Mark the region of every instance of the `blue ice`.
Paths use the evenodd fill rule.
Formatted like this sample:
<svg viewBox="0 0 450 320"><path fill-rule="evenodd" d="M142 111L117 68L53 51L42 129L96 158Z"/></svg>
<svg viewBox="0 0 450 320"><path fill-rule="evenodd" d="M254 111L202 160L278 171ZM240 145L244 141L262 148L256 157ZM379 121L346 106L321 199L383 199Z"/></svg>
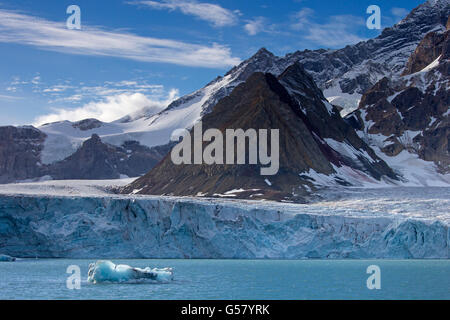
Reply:
<svg viewBox="0 0 450 320"><path fill-rule="evenodd" d="M160 269L147 267L143 269L133 267L126 265L117 265L110 261L100 260L89 265L88 276L88 282L96 284L96 283L109 282L135 282L133 281L148 279L160 282L168 282L173 280L173 273L171 268L166 268Z"/></svg>

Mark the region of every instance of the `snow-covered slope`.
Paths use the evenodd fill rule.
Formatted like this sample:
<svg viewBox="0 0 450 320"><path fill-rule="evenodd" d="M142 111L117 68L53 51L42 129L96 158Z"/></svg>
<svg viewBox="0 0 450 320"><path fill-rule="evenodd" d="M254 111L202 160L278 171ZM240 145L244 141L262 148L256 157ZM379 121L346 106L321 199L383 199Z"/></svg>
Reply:
<svg viewBox="0 0 450 320"><path fill-rule="evenodd" d="M85 196L83 197L92 196L106 196L111 195L112 190L126 185L132 182L136 178L122 178L124 179L100 180L58 180L35 182L28 182L5 184L0 184L0 194L7 194L11 195L16 194L42 196Z"/></svg>
<svg viewBox="0 0 450 320"><path fill-rule="evenodd" d="M265 202L156 197L103 196L95 197L69 197L6 195L0 196L0 242L4 253L19 257L116 258L369 258L449 258L449 188L398 188L383 190L364 190L346 195L339 189L339 201L332 199L310 205L299 205Z"/></svg>

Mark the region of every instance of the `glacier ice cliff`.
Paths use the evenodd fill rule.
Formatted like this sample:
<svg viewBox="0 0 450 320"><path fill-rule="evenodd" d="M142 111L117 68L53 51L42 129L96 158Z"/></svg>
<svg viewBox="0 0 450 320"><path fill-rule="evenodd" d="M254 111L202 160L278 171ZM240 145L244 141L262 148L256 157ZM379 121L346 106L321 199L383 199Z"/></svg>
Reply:
<svg viewBox="0 0 450 320"><path fill-rule="evenodd" d="M332 210L317 213L306 205L277 204L266 202L242 202L187 198L123 196L87 197L15 195L0 195L0 252L19 257L110 258L273 258L287 259L308 258L449 258L449 220L445 219L383 214L369 215L334 214Z"/></svg>

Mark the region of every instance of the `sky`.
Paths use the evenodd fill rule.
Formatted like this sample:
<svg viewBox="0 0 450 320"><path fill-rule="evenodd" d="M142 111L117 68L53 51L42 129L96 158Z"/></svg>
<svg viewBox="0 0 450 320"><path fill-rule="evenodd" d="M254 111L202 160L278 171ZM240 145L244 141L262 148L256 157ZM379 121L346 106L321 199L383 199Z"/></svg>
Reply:
<svg viewBox="0 0 450 320"><path fill-rule="evenodd" d="M49 122L65 120L77 121L87 118L96 118L103 121L112 121L145 107L163 108L174 99L199 89L218 76L226 73L230 68L253 55L261 46L280 56L299 50L325 48L338 49L377 36L382 30L369 30L366 25L368 5L377 5L381 8L382 27L393 26L424 0L282 0L278 1L258 0L239 1L187 0L39 0L0 0L0 125L37 125ZM69 5L78 5L81 15L81 30L69 29L65 23L71 15L66 12Z"/></svg>

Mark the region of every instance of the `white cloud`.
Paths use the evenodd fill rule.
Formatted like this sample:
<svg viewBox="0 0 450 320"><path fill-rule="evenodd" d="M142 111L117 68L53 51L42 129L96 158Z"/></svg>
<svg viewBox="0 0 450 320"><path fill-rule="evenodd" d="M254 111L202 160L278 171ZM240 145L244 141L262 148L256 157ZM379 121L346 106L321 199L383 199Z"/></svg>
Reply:
<svg viewBox="0 0 450 320"><path fill-rule="evenodd" d="M301 33L300 35L305 39L322 46L330 48L342 47L350 44L354 44L365 39L356 34L357 29L365 26L365 20L361 17L350 15L338 15L329 17L328 22L323 24L317 23L311 20L315 12L309 8L305 8L293 15L294 23L291 24L291 28Z"/></svg>
<svg viewBox="0 0 450 320"><path fill-rule="evenodd" d="M41 77L39 76L35 76L31 81L32 84L37 85L40 83Z"/></svg>
<svg viewBox="0 0 450 320"><path fill-rule="evenodd" d="M247 22L244 26L245 31L250 35L252 36L264 31L265 29L265 19L262 17L258 17L254 19Z"/></svg>
<svg viewBox="0 0 450 320"><path fill-rule="evenodd" d="M303 9L297 12L293 15L294 20L295 22L290 26L295 30L299 30L311 24L310 20L308 19L313 16L314 12L315 11L309 8L303 8Z"/></svg>
<svg viewBox="0 0 450 320"><path fill-rule="evenodd" d="M44 49L73 54L116 57L146 62L160 62L181 65L214 68L221 68L233 66L239 63L241 59L231 56L230 48L217 44L207 46L166 39L162 39L139 36L134 34L115 31L106 31L97 27L82 26L82 30L68 30L63 22L59 23L27 15L6 10L0 10L0 42L9 43L16 43L34 46Z"/></svg>
<svg viewBox="0 0 450 320"><path fill-rule="evenodd" d="M127 115L136 113L144 109L148 111L159 112L164 108L172 101L178 97L178 90L172 88L164 98L148 96L141 93L123 93L111 96L104 97L101 101L95 102L90 102L78 108L73 109L63 108L55 108L52 113L35 118L35 125L39 126L46 123L65 120L76 121L88 118L95 118L101 121L108 122L116 120Z"/></svg>
<svg viewBox="0 0 450 320"><path fill-rule="evenodd" d="M52 93L63 92L70 88L71 88L71 86L65 85L57 85L50 87L43 90L44 93Z"/></svg>
<svg viewBox="0 0 450 320"><path fill-rule="evenodd" d="M193 0L164 0L162 1L133 1L127 3L133 4L144 5L156 9L176 10L180 10L183 14L195 16L199 19L206 21L216 27L232 26L236 24L238 20L239 11L231 11L215 4L198 2Z"/></svg>

